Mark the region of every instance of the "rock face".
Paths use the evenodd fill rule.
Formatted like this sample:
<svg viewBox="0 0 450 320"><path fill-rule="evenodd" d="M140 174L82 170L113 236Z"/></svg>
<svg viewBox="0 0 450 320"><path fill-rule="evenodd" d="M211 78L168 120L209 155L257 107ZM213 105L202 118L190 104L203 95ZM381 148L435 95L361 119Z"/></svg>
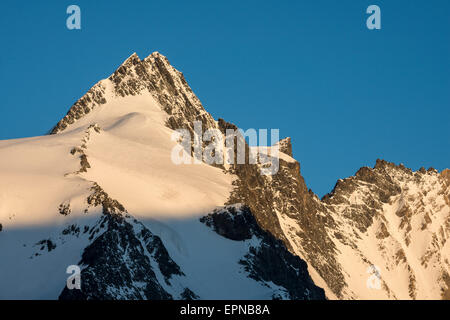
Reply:
<svg viewBox="0 0 450 320"><path fill-rule="evenodd" d="M298 300L310 300L325 299L325 295L323 290L315 285L308 274L306 263L297 256L288 251L282 241L278 240L272 235L260 227L250 209L245 206L230 206L212 213L202 218L201 221L225 238L237 241L243 241L253 239L256 243L250 246L247 254L241 259L240 263L245 266L245 270L249 273L250 277L261 282L271 282L285 289L288 298ZM284 298L284 295L274 295L273 298Z"/></svg>
<svg viewBox="0 0 450 320"><path fill-rule="evenodd" d="M239 177L234 182L235 187L229 199L228 204L243 203L249 207L260 226L284 242L291 252L302 257L308 257L311 261L315 261L314 270L321 276L326 277L338 293L345 285L344 275L336 256L336 245L328 235L328 229L335 228L335 221L331 216L324 214L325 210L324 204L308 189L300 172L300 164L292 158L287 160L280 156L279 163L279 170L276 175L266 176L260 174L260 164L249 164L247 156L247 163L233 165L227 170ZM280 152L286 151L286 155L292 155L292 148L289 137L278 142ZM219 126L224 134L227 128L233 129L237 127L219 118ZM248 155L248 145L245 153Z"/></svg>
<svg viewBox="0 0 450 320"><path fill-rule="evenodd" d="M106 103L108 99L133 95L137 95L148 92L157 100L168 115L167 126L173 129L189 129L193 134L193 121L202 121L204 129L216 128L216 124L213 118L203 107L200 101L193 92L187 83L182 73L171 66L167 58L156 52L142 60L135 54L131 55L107 80L100 81L72 106L65 117L51 130L52 134L60 133L72 124L89 113L94 109ZM112 92L109 98L106 91L107 84L112 84Z"/></svg>
<svg viewBox="0 0 450 320"><path fill-rule="evenodd" d="M123 216L106 214L99 222L99 226L103 231L89 246L85 248L79 265L84 266L81 275L83 281L81 290L70 290L65 286L59 298L63 300L112 300L173 299L171 295L165 291L159 283L152 266L151 260L158 262L160 270L173 268L175 273L181 274L178 267L173 261L154 258L151 253L155 251L166 250L159 241L156 246L153 241L148 241L149 237L154 237L148 229L143 228L139 234L135 234L133 226ZM165 274L170 278L171 272ZM149 246L152 251L147 251Z"/></svg>
<svg viewBox="0 0 450 320"><path fill-rule="evenodd" d="M277 144L279 147L279 151L284 153L290 156L291 157L293 157L291 140L290 136L279 141Z"/></svg>
<svg viewBox="0 0 450 320"><path fill-rule="evenodd" d="M310 266L317 271L328 286L328 294L332 293L339 298L367 299L372 298L399 299L439 299L448 296L449 252L450 211L448 203L449 187L444 177L445 171L440 174L434 169L413 171L401 165L397 165L378 159L374 168L363 167L352 177L338 181L333 191L321 200L314 196L310 197L315 204L301 210L301 217L294 218L284 213L278 216L294 251L306 259ZM376 281L380 285L375 289L368 284L368 279L373 279L373 268L377 268ZM319 233L307 233L308 228Z"/></svg>
<svg viewBox="0 0 450 320"><path fill-rule="evenodd" d="M338 182L332 193L323 199L328 214L334 217L338 227L334 232L339 235L336 241L341 251L352 249L353 256L362 267L365 263L377 266L380 270L381 291L389 298L409 299L440 298L448 291L449 253L450 211L448 203L444 200L449 196L450 189L437 171L431 168L427 170L423 169L415 172L401 165L397 165L378 159L374 168L361 168L355 176ZM366 250L369 242L375 250ZM353 289L349 286L349 292Z"/></svg>

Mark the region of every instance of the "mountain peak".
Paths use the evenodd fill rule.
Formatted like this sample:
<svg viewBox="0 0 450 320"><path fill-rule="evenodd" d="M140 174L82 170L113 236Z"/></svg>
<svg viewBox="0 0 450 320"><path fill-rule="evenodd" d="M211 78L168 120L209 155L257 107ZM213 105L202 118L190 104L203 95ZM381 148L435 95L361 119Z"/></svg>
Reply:
<svg viewBox="0 0 450 320"><path fill-rule="evenodd" d="M381 159L377 159L375 164L374 169L380 169L393 168L410 171L411 172L412 170L408 168L405 167L403 163L401 163L398 165L394 164L396 163L391 162Z"/></svg>
<svg viewBox="0 0 450 320"><path fill-rule="evenodd" d="M167 58L167 57L163 55L159 52L155 51L142 60L140 58L136 52L132 53L119 67L118 69L122 66L127 67L131 67L139 64L145 61L154 61L155 59L159 59L163 61L167 64L170 65L170 63Z"/></svg>
<svg viewBox="0 0 450 320"><path fill-rule="evenodd" d="M172 129L186 128L193 131L193 122L197 120L202 122L205 128L215 128L216 124L213 118L203 107L200 101L189 86L182 73L177 70L171 65L166 57L158 52L154 52L142 61L135 52L130 56L106 79L99 82L92 88L70 108L66 116L52 129L51 134L59 133L96 108L107 104L111 100L122 97L150 94L160 105L162 110L168 114L167 126Z"/></svg>
<svg viewBox="0 0 450 320"><path fill-rule="evenodd" d="M162 58L166 60L167 60L166 56L162 55L160 52L156 51L152 53L144 59L157 58Z"/></svg>
<svg viewBox="0 0 450 320"><path fill-rule="evenodd" d="M141 61L139 57L135 51L134 53L127 58L122 64L121 66L128 66L137 64L141 62Z"/></svg>
<svg viewBox="0 0 450 320"><path fill-rule="evenodd" d="M277 145L279 146L279 150L284 153L292 157L293 156L292 151L292 146L291 139L289 136L278 141Z"/></svg>

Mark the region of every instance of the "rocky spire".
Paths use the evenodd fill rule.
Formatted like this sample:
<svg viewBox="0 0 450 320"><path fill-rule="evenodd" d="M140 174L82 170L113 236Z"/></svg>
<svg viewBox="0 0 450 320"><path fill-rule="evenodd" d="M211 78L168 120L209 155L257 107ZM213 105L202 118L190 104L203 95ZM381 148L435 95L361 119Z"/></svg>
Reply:
<svg viewBox="0 0 450 320"><path fill-rule="evenodd" d="M289 137L282 139L276 144L279 146L279 151L284 153L292 157L293 156L292 149L291 138Z"/></svg>
<svg viewBox="0 0 450 320"><path fill-rule="evenodd" d="M154 52L142 61L135 52L125 60L110 77L97 83L81 98L72 106L65 117L51 130L51 134L56 134L61 132L95 108L108 103L110 99L149 93L159 102L162 108L168 115L167 126L173 129L185 128L192 131L194 120L202 121L204 128L215 128L216 124L213 118L204 108L201 103L187 83L183 74L171 66L167 58L159 53ZM107 88L112 88L112 94L107 93Z"/></svg>

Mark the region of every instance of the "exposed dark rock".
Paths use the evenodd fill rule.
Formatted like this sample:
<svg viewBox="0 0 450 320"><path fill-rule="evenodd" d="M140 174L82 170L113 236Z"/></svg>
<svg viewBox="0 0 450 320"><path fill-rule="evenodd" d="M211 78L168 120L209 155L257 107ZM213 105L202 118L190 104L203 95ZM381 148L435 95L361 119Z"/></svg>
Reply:
<svg viewBox="0 0 450 320"><path fill-rule="evenodd" d="M159 237L154 235L147 229L143 227L139 235L142 239L145 246L148 251L157 262L160 270L163 275L165 280L167 284L173 275L185 275L181 271L179 267L171 258L163 243Z"/></svg>
<svg viewBox="0 0 450 320"><path fill-rule="evenodd" d="M257 281L266 282L271 282L286 289L290 299L325 299L325 295L324 290L316 286L311 279L308 272L306 263L298 257L289 252L283 242L275 238L274 236L260 228L250 209L245 206L241 207L229 206L221 210L217 210L210 214L201 218L201 221L221 235L226 238L237 241L241 241L248 240L254 237L258 238L260 241L259 245L249 247L249 251L240 261L251 278Z"/></svg>
<svg viewBox="0 0 450 320"><path fill-rule="evenodd" d="M281 159L279 161L279 169L277 173L269 178L261 174L259 165L249 163L249 148L245 142L245 153L246 157L245 164L237 164L236 158L233 166L228 170L239 177L234 183L234 190L226 204L242 203L248 206L262 229L269 232L277 238L281 240L290 251L294 252L291 242L281 227L280 218L284 216L297 221L301 229L295 236L300 238L303 248L303 253L309 261L314 261L313 265L317 272L331 283L335 292L340 293L345 286L345 280L340 266L336 259L336 247L327 232L327 228L334 228L335 222L331 216L317 214L318 211L325 211L317 197L307 188L303 178L300 173L300 166L298 162L287 162ZM234 125L223 120L219 119L219 128L225 135L226 129L236 129Z"/></svg>
<svg viewBox="0 0 450 320"><path fill-rule="evenodd" d="M48 239L45 239L40 241L35 244L36 246L40 246L40 249L41 251L45 249L49 252L55 249L56 248L56 244L54 244L52 240Z"/></svg>
<svg viewBox="0 0 450 320"><path fill-rule="evenodd" d="M62 233L64 235L74 235L78 236L80 232L80 228L76 225L74 223L63 230Z"/></svg>
<svg viewBox="0 0 450 320"><path fill-rule="evenodd" d="M87 169L91 168L91 167L87 159L87 156L84 154L83 153L80 157L80 165L81 167L79 171L77 172L87 172Z"/></svg>
<svg viewBox="0 0 450 320"><path fill-rule="evenodd" d="M442 300L450 300L450 275L448 272L444 271L441 276L442 279L445 285L444 288L441 289L442 295Z"/></svg>
<svg viewBox="0 0 450 320"><path fill-rule="evenodd" d="M82 149L78 147L75 147L71 149L70 153L73 155L74 155L78 152L79 153L83 153L83 150Z"/></svg>
<svg viewBox="0 0 450 320"><path fill-rule="evenodd" d="M126 213L126 211L122 204L121 205L118 201L111 198L109 196L97 183L93 183L95 184L91 188L92 193L87 199L87 203L92 207L102 206L104 214L108 214L117 215L122 213Z"/></svg>
<svg viewBox="0 0 450 320"><path fill-rule="evenodd" d="M197 300L201 297L198 296L188 288L185 288L185 289L181 294L180 298L184 300Z"/></svg>
<svg viewBox="0 0 450 320"><path fill-rule="evenodd" d="M66 129L69 125L74 123L88 113L97 106L101 105L106 103L105 94L105 87L99 82L93 87L81 98L70 108L67 114L50 132L50 134L55 134L60 132Z"/></svg>
<svg viewBox="0 0 450 320"><path fill-rule="evenodd" d="M378 239L384 239L388 237L390 235L385 224L383 222L380 226L380 228L376 235Z"/></svg>
<svg viewBox="0 0 450 320"><path fill-rule="evenodd" d="M97 125L99 124L91 124L87 129L87 133L91 132L88 130L93 129L96 133L100 133L101 132L101 128Z"/></svg>
<svg viewBox="0 0 450 320"><path fill-rule="evenodd" d="M134 233L133 226L119 215L103 215L101 223L105 225L106 230L91 243L84 251L79 265L83 266L81 274L81 290L64 288L59 298L63 300L111 300L122 299L131 300L154 299L159 300L172 298L158 282L150 261L141 242Z"/></svg>
<svg viewBox="0 0 450 320"><path fill-rule="evenodd" d="M60 205L58 209L60 214L66 216L70 214L71 212L70 203L64 203L60 204Z"/></svg>
<svg viewBox="0 0 450 320"><path fill-rule="evenodd" d="M216 210L212 213L199 219L200 221L210 227L220 235L232 240L241 241L251 239L253 235L260 233L261 229L257 226L255 218L250 212L248 208L239 209L239 210L234 207L227 207L227 214L223 214L223 210L219 209Z"/></svg>
<svg viewBox="0 0 450 320"><path fill-rule="evenodd" d="M283 139L278 142L279 150L279 151L284 153L292 157L293 156L292 149L291 138L289 137Z"/></svg>
<svg viewBox="0 0 450 320"><path fill-rule="evenodd" d="M128 300L135 299L170 299L174 298L160 284L153 268L157 265L158 271L162 274L167 285L171 286L170 281L173 275L185 276L180 268L171 258L160 238L148 230L143 224L129 216L126 210L118 201L111 198L98 184L94 183L87 201L90 207L97 207L101 206L103 214L97 223L91 228L85 226L84 233L89 232L90 245L84 249L81 260L78 264L82 267L81 278L81 290L64 288L59 298L65 300L101 300L124 299ZM79 237L80 231L78 226L72 225L63 230L64 235L73 234ZM189 290L192 298L198 297L193 292Z"/></svg>

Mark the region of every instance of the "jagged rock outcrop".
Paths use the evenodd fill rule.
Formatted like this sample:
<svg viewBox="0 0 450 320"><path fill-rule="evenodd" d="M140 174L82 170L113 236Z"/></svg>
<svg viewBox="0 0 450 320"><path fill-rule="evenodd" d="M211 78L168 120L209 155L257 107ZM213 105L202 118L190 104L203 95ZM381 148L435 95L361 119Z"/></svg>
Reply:
<svg viewBox="0 0 450 320"><path fill-rule="evenodd" d="M248 206L261 227L272 234L278 239L282 240L291 251L305 259L313 260L317 262L314 266L317 273L328 280L336 292L340 292L345 285L345 280L341 267L336 259L336 246L327 234L327 229L335 227L335 222L331 216L315 213L325 211L322 204L312 192L308 189L300 172L300 164L293 159L287 161L282 158L279 159L279 171L274 175L265 176L260 174L260 164L249 164L249 147L246 143L246 163L240 164L236 163L227 170L237 175L238 179L234 181L234 189L227 204L242 203ZM289 137L279 142L280 152L286 151L292 155L292 148ZM219 128L225 135L226 129L236 129L236 126L219 118ZM325 255L327 259L323 259Z"/></svg>
<svg viewBox="0 0 450 320"><path fill-rule="evenodd" d="M291 138L290 137L286 137L288 138L281 139L277 144L279 148L279 151L284 153L290 156L291 157L293 157L292 148Z"/></svg>
<svg viewBox="0 0 450 320"><path fill-rule="evenodd" d="M159 103L168 115L167 124L171 129L189 129L192 136L194 131L193 122L197 120L203 122L203 129L216 128L216 124L213 118L204 108L185 80L184 75L171 66L167 58L157 52L153 53L142 61L135 53L128 58L108 79L100 81L72 106L65 117L51 130L52 134L60 133L76 121L86 115L92 110L104 104L110 99L132 95L138 95L148 91ZM106 92L111 87L111 92Z"/></svg>
<svg viewBox="0 0 450 320"><path fill-rule="evenodd" d="M308 190L301 176L298 163L288 163L280 159L280 169L277 174L269 178L257 174L257 165L242 165L235 171L239 178L229 203L242 202L249 206L262 227L284 241L291 251L304 258L317 274L316 281L320 278L326 283L328 295L348 299L368 299L376 297L390 299L443 298L448 297L449 251L450 219L448 171L440 173L433 169L414 171L379 159L374 168L363 167L352 177L338 181L333 191L321 200ZM367 287L366 281L373 275L365 269L380 268L380 290Z"/></svg>
<svg viewBox="0 0 450 320"><path fill-rule="evenodd" d="M81 98L71 107L65 117L57 123L55 127L50 131L51 134L55 134L64 131L67 127L75 122L87 114L91 112L93 109L106 103L107 101L105 97L106 95L106 89L103 83L100 82L95 85Z"/></svg>
<svg viewBox="0 0 450 320"><path fill-rule="evenodd" d="M424 299L445 297L448 293L449 253L450 210L447 199L450 190L444 177L447 173L439 173L433 169L413 171L401 165L396 165L383 160L377 160L374 168L362 167L354 176L338 181L333 191L321 200L313 196L312 199L317 205L300 210L302 218L293 219L285 214L280 215L281 224L289 226L285 230L285 234L295 251L305 258L311 268L315 269L326 283L330 291L338 298L355 298ZM308 244L319 241L315 237L302 231L308 229L321 230L320 237L332 245L333 249L325 250L322 244L316 252ZM365 283L372 275L370 270L374 265L379 271L380 288L371 288ZM324 262L331 262L329 273L323 272Z"/></svg>
<svg viewBox="0 0 450 320"><path fill-rule="evenodd" d="M81 276L81 290L64 287L59 297L62 300L137 300L150 299L163 300L177 298L168 293L161 284L155 272L161 274L165 282L165 286L172 286L170 281L173 275L184 276L180 268L172 259L160 238L154 234L140 222L130 216L122 204L108 195L98 184L94 183L91 189L91 194L86 198L87 207L86 212L90 208L101 207L102 215L96 224L90 228L86 227L83 233L87 234L91 242L83 251L81 261L77 264L82 267ZM64 229L63 234L75 233L78 237L80 231L79 227L72 225L68 232ZM186 288L193 298L197 296L190 289Z"/></svg>
<svg viewBox="0 0 450 320"><path fill-rule="evenodd" d="M83 268L81 274L82 283L81 290L64 288L58 299L65 300L132 300L153 299L160 300L173 298L159 283L152 265L151 258L155 259L162 270L166 270L165 276L170 278L172 272L180 274L179 267L170 259L153 258L152 253L156 251L164 251L165 249L161 242L149 241L149 238L156 238L148 229L142 228L141 233L137 235L132 224L126 220L124 216L118 215L105 214L99 222L99 228L104 230L89 246L85 248L79 265ZM151 253L145 250L150 247Z"/></svg>

